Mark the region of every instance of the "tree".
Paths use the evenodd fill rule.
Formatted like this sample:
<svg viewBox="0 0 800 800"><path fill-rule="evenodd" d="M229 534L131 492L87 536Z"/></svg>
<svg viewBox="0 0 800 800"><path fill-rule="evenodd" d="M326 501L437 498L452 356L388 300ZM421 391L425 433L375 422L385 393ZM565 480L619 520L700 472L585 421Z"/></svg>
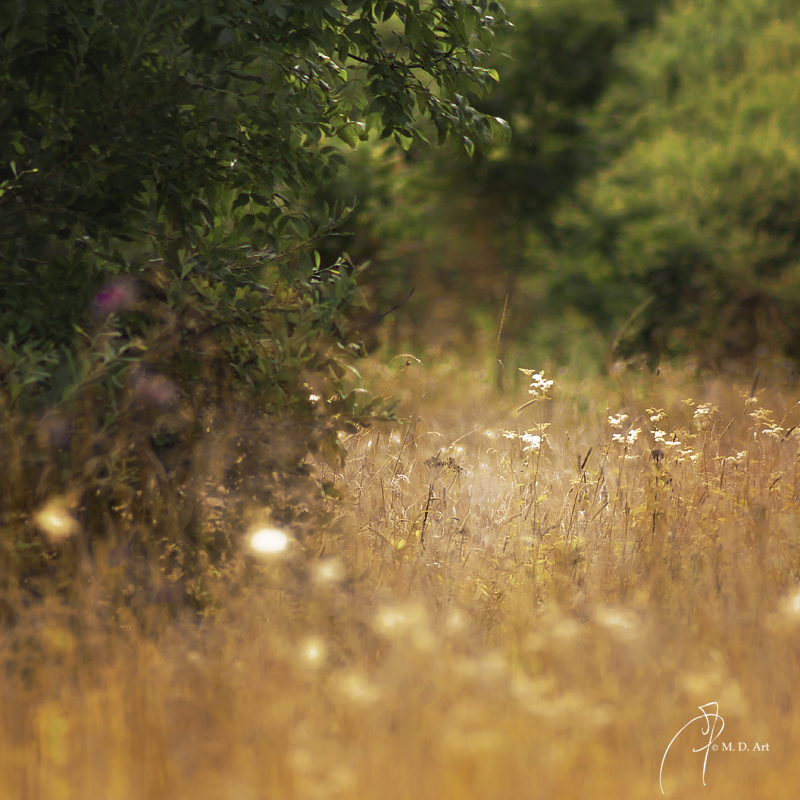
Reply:
<svg viewBox="0 0 800 800"><path fill-rule="evenodd" d="M553 215L580 182L601 167L611 157L592 123L593 112L620 71L617 55L623 42L654 25L658 12L669 5L669 0L552 0L546 3L510 0L508 7L515 26L490 61L503 78L487 97L474 99L476 107L485 114L508 119L512 137L472 158L447 159L421 151L397 159L389 172L383 151L369 163L362 152L350 156L347 189L361 199L354 219L355 240L343 243L352 252L363 246L365 255L373 259L373 285L385 304L405 296L412 285L419 288L412 303L422 319L431 319L431 305L438 304L443 290L458 297L458 316L464 321L463 305L470 308L469 328L491 308L495 334L505 298L509 296L498 359L504 362L507 342L531 337L529 307L536 302L533 284L541 282L540 264L531 264L530 238L546 241L554 234ZM427 235L431 241L418 270L414 262ZM427 281L437 265L440 273L438 288ZM470 261L475 250L483 255ZM470 243L460 248L459 239Z"/></svg>
<svg viewBox="0 0 800 800"><path fill-rule="evenodd" d="M309 188L328 179L340 158L333 137L354 145L372 131L408 143L421 136L416 114L429 115L442 137L452 132L468 151L500 129L498 122L476 113L464 99L470 92L484 93L494 82L496 74L477 65L496 30L506 24L497 3L352 1L232 0L214 3L174 0L83 2L19 1L0 11L2 109L0 180L0 263L3 294L0 303L0 333L65 341L103 274L136 271L157 254L180 276L186 252L199 251L213 273L220 263L249 263L239 248L245 238L253 252L268 247L275 253L309 237L302 201ZM314 269L310 259L302 256L295 265L306 278Z"/></svg>
<svg viewBox="0 0 800 800"><path fill-rule="evenodd" d="M798 357L800 222L798 135L798 5L793 2L707 0L702 3L679 2L650 35L632 43L623 56L624 71L599 105L596 128L615 156L603 171L581 183L574 197L555 214L556 247L550 256L559 259L560 273L551 284L555 294L603 327L623 355L646 352L652 359L692 353L710 367L763 355Z"/></svg>

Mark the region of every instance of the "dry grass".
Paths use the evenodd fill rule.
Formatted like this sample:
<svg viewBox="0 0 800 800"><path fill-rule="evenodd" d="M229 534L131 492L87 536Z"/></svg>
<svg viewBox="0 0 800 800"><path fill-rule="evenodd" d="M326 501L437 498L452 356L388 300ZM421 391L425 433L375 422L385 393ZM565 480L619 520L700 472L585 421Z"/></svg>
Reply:
<svg viewBox="0 0 800 800"><path fill-rule="evenodd" d="M281 798L657 798L662 757L672 737L708 703L717 702L726 727L717 744L732 742L736 752L710 751L703 785L702 725L695 723L672 746L664 768L664 790L671 797L795 798L800 790L800 776L793 761L800 739L796 702L800 648L797 397L787 388L750 394L722 380L701 383L675 372L579 384L560 374L548 394L514 414L531 396L497 396L462 364L430 371L411 363L394 380L377 372L373 379L390 386L410 424L351 436L338 522L273 560L243 558L219 584L219 610L205 619L171 617L158 605L108 621L102 599L102 557L86 564L87 588L71 608L46 598L0 635L6 672L0 685L0 796L24 800L72 798L201 800Z"/></svg>

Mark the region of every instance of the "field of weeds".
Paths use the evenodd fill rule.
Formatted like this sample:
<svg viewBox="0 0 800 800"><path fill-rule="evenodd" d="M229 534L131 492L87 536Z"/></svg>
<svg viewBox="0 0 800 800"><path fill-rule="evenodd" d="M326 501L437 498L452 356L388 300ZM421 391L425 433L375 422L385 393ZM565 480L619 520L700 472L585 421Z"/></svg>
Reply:
<svg viewBox="0 0 800 800"><path fill-rule="evenodd" d="M300 542L268 527L253 535L251 552L218 581L216 602L203 617L153 604L138 618L123 608L112 622L103 615L102 572L120 568L97 557L83 561L85 589L68 605L46 595L0 633L4 671L0 685L0 796L22 800L96 798L107 800L273 800L277 798L481 798L690 798L796 798L800 791L798 689L800 685L800 528L798 521L799 394L778 378L763 388L673 371L580 381L568 373L525 373L517 392L498 395L463 363L427 369L409 357L399 369L375 366L370 381L397 399L406 424L369 429L342 440L350 455L339 479L348 492L331 503L334 522Z"/></svg>

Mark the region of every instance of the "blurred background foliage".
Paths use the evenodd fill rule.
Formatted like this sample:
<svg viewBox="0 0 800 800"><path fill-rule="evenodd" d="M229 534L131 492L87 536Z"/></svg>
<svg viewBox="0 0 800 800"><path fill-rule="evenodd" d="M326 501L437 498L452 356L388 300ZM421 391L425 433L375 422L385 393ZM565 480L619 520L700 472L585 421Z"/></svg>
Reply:
<svg viewBox="0 0 800 800"><path fill-rule="evenodd" d="M792 1L728 0L632 2L628 0L511 0L507 6L515 27L494 62L502 78L496 91L476 106L510 122L512 140L468 161L413 148L407 153L374 142L350 157L348 174L333 196L357 198L357 211L345 227L351 235L329 240L330 254L346 249L355 260L371 259L365 280L378 308L390 308L415 287L416 291L377 338L398 346L410 340L423 347L474 346L478 337L492 349L506 307L498 354L507 374L532 358L597 368L625 359L692 357L701 366L716 369L800 356L798 245L800 241L800 182L798 178L800 3Z"/></svg>

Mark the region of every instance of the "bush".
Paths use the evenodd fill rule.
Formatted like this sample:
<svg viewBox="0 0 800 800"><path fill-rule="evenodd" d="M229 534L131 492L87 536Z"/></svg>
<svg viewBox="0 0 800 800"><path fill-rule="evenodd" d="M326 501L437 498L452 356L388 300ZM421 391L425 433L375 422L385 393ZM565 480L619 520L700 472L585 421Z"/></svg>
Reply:
<svg viewBox="0 0 800 800"><path fill-rule="evenodd" d="M598 112L599 130L617 157L594 178L584 181L574 202L563 205L556 219L562 271L553 281L563 287L580 274L591 287L574 305L602 323L590 305L599 303L623 353L645 351L654 357L695 353L707 364L719 364L766 351L797 357L798 283L797 264L800 233L797 216L800 163L797 158L798 96L797 52L800 44L796 3L735 2L680 3L652 34L634 42L623 59L628 76L610 91Z"/></svg>
<svg viewBox="0 0 800 800"><path fill-rule="evenodd" d="M3 557L12 584L48 575L55 558L74 577L67 549L49 547L65 531L81 531L88 552L105 536L164 559L177 547L185 579L205 564L203 553L220 564L231 543L206 533L208 485L238 492L243 503L267 506L284 523L300 521L330 488L315 479L307 458L315 453L334 461L344 456L336 434L382 417L382 410L348 385L349 361L361 352L344 319L358 297L356 266L342 258L323 267L313 243L341 223L347 209L313 206L314 195L342 163L341 149L374 135L408 146L424 136L417 117L428 116L441 140L449 134L469 152L502 129L499 123L475 112L463 97L488 88L497 77L478 63L506 18L498 4L280 0L263 4L234 0L204 6L187 0L160 2L55 3L36 0L0 10L0 85L5 102L0 119L0 309L2 438L10 456L2 466Z"/></svg>

